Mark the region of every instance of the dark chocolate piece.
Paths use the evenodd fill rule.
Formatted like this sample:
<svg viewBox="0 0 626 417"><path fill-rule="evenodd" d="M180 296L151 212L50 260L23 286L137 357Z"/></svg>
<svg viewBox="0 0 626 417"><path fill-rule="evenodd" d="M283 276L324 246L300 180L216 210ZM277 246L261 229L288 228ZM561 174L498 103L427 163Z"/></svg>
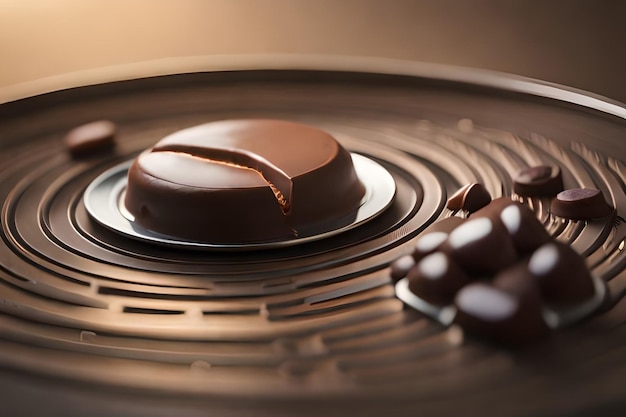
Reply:
<svg viewBox="0 0 626 417"><path fill-rule="evenodd" d="M82 157L91 155L98 152L112 148L114 145L114 140L116 132L116 125L109 121L103 120L101 121L96 121L79 126L73 129L65 136L64 141L69 153L74 157Z"/></svg>
<svg viewBox="0 0 626 417"><path fill-rule="evenodd" d="M525 205L514 203L505 207L500 214L500 220L504 225L511 237L515 248L521 253L526 253L531 252L552 239L543 225L537 218L531 209Z"/></svg>
<svg viewBox="0 0 626 417"><path fill-rule="evenodd" d="M395 282L405 277L409 271L417 262L427 255L436 251L447 239L449 233L466 220L462 218L453 216L435 222L426 228L422 233L416 242L412 253L401 257L392 263L390 273L392 281Z"/></svg>
<svg viewBox="0 0 626 417"><path fill-rule="evenodd" d="M441 250L451 254L456 261L472 275L489 275L515 262L518 256L511 238L500 221L494 221L487 217L471 218L451 232L446 243L441 246Z"/></svg>
<svg viewBox="0 0 626 417"><path fill-rule="evenodd" d="M587 220L603 218L611 214L614 210L605 200L600 190L594 189L569 189L559 193L552 201L551 206L551 211L554 215L573 220Z"/></svg>
<svg viewBox="0 0 626 417"><path fill-rule="evenodd" d="M409 281L408 285L410 290L419 297L430 303L438 305L444 305L451 304L457 291L467 284L470 280L466 274L456 263L450 256L442 252L435 252L423 258L415 267L409 271L407 277Z"/></svg>
<svg viewBox="0 0 626 417"><path fill-rule="evenodd" d="M543 245L533 253L528 263L528 270L537 282L539 286L544 300L548 303L554 305L570 305L590 299L595 293L594 284L584 259L568 245L555 241Z"/></svg>
<svg viewBox="0 0 626 417"><path fill-rule="evenodd" d="M532 297L537 304L542 302L541 292L537 281L530 272L528 268L528 259L526 258L508 267L503 269L494 275L492 282L493 286L518 297Z"/></svg>
<svg viewBox="0 0 626 417"><path fill-rule="evenodd" d="M450 233L460 225L464 223L466 220L459 217L453 216L441 220L432 224L421 234L419 239L416 241L412 255L414 260L418 262L424 257L440 249L443 244L447 242Z"/></svg>
<svg viewBox="0 0 626 417"><path fill-rule="evenodd" d="M551 239L545 228L537 218L533 212L527 206L508 198L503 197L494 200L488 205L483 208L472 215L471 219L476 219L482 217L486 217L497 223L501 223L509 233L517 250L522 253L532 251Z"/></svg>
<svg viewBox="0 0 626 417"><path fill-rule="evenodd" d="M466 221L456 217L447 218L430 226L416 243L413 253L403 258L402 276L408 280L408 287L415 295L432 304L443 307L455 303L457 310L455 321L466 330L508 345L526 344L546 336L550 330L542 314L542 306L572 308L594 296L595 289L593 280L583 258L567 245L553 241L543 225L529 207L509 198L503 197L494 200L474 213ZM588 189L569 197L566 192L564 200L587 201ZM458 193L447 207L455 209L461 206L463 193ZM528 175L539 177L548 176L548 169L535 168ZM471 283L478 278L492 283Z"/></svg>
<svg viewBox="0 0 626 417"><path fill-rule="evenodd" d="M455 304L457 308L455 322L461 325L463 329L500 343L513 346L526 344L537 340L547 335L549 330L543 318L538 298L530 292L517 294L483 283L472 283L462 288L455 297Z"/></svg>
<svg viewBox="0 0 626 417"><path fill-rule="evenodd" d="M391 265L390 274L391 278L394 283L405 277L408 273L416 264L416 262L412 255L405 255L395 260Z"/></svg>
<svg viewBox="0 0 626 417"><path fill-rule="evenodd" d="M412 253L399 258L391 264L391 270L390 272L393 283L405 277L411 268L420 260L424 257L434 252L447 240L449 233L466 220L459 217L452 216L438 221L427 227L416 242Z"/></svg>
<svg viewBox="0 0 626 417"><path fill-rule="evenodd" d="M485 206L491 202L491 197L487 190L482 185L477 183L467 184L450 197L447 202L447 208L454 211L463 210L471 214Z"/></svg>
<svg viewBox="0 0 626 417"><path fill-rule="evenodd" d="M514 192L520 196L541 197L552 197L563 190L563 181L560 168L556 166L549 166L541 165L526 168L521 171L515 179L514 184Z"/></svg>
<svg viewBox="0 0 626 417"><path fill-rule="evenodd" d="M125 203L137 223L150 230L184 239L222 244L261 242L290 238L305 230L310 233L355 215L365 191L355 172L350 154L330 135L316 128L286 121L270 120L230 120L210 123L179 131L163 139L150 150L141 154L130 167Z"/></svg>
<svg viewBox="0 0 626 417"><path fill-rule="evenodd" d="M416 243L414 247L413 258L417 261L439 249L443 243L447 241L449 234L440 230L439 232L432 232L422 235Z"/></svg>

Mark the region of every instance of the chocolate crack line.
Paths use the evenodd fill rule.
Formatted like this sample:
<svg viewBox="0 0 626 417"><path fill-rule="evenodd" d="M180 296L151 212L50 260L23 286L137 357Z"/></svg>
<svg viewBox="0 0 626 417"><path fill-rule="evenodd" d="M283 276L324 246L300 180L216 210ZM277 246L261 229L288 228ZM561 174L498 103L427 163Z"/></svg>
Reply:
<svg viewBox="0 0 626 417"><path fill-rule="evenodd" d="M152 152L172 152L200 159L209 163L214 163L244 169L252 170L262 177L274 194L283 214L288 215L291 209L291 204L292 188L293 184L291 178L283 171L265 159L253 153L239 150L211 148L177 145L167 145L152 150Z"/></svg>

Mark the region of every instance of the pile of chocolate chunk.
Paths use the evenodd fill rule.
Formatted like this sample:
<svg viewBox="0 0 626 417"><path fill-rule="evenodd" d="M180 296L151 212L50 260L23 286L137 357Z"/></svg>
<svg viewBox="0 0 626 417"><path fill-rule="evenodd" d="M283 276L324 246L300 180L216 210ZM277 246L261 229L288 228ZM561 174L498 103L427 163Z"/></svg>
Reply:
<svg viewBox="0 0 626 417"><path fill-rule="evenodd" d="M545 200L550 206L550 215L568 221L592 220L614 215L614 209L607 204L599 190L585 189L563 189L559 167L540 166L528 168L520 173L515 181L513 198L504 197L493 200L481 184L470 184L462 188L448 200L449 216L429 226L416 242L411 253L396 260L390 268L393 281L400 281L411 300L399 295L405 302L447 324L454 322L470 333L504 344L513 346L526 344L544 338L554 328L559 327L557 312L570 311L595 303L601 292L598 288L601 282L593 277L585 263L585 259L569 246L552 238L529 205L521 202L531 198ZM445 311L452 312L447 319L441 313Z"/></svg>

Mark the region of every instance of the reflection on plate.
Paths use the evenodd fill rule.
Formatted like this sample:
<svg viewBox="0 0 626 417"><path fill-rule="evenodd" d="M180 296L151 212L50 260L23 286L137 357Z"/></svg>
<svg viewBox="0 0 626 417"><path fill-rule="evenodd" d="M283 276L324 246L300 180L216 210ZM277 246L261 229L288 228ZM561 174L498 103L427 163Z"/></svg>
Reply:
<svg viewBox="0 0 626 417"><path fill-rule="evenodd" d="M305 235L276 241L240 244L225 244L205 242L188 241L147 230L134 222L134 217L125 208L123 203L126 186L128 169L133 161L127 161L104 172L93 181L86 190L83 197L86 209L93 220L113 231L128 237L152 243L183 248L206 249L268 249L289 246L314 241L335 235L357 227L374 218L390 206L393 201L396 190L394 179L388 171L378 163L362 155L352 153L352 158L357 175L366 188L366 192L355 216L352 220L343 225L311 235Z"/></svg>

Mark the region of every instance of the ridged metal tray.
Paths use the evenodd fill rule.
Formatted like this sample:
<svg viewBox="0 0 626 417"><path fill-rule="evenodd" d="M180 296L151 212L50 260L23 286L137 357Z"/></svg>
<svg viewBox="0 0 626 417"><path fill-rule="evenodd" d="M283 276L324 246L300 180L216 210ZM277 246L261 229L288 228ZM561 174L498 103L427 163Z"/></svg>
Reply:
<svg viewBox="0 0 626 417"><path fill-rule="evenodd" d="M344 415L348 411L365 415L454 415L481 410L500 415L598 415L626 408L624 392L626 335L624 227L626 167L626 109L618 103L558 86L496 74L453 68L371 60L280 58L195 63L186 73L168 74L164 68L149 77L97 84L80 77L83 86L18 99L0 105L0 195L3 201L0 249L0 398L9 415L181 415ZM391 174L397 189L392 205L366 224L336 235L294 246L232 253L199 251L153 245L124 237L91 220L82 197L91 182L107 170L129 160L167 134L192 125L233 117L271 117L300 121L324 128L351 150L377 162ZM512 177L523 167L543 162L560 166L567 187L597 187L618 209L618 223L591 227L585 223L565 224L555 235L585 256L595 275L607 282L608 294L603 310L583 322L556 332L549 340L523 350L507 350L463 334L457 327L446 327L412 309L396 297L387 267L391 261L409 252L422 229L445 214L446 197L465 183L481 182L494 198L512 193ZM62 146L63 135L74 126L97 119L112 119L119 127L116 149L85 159L73 160ZM47 92L46 85L23 92Z"/></svg>

